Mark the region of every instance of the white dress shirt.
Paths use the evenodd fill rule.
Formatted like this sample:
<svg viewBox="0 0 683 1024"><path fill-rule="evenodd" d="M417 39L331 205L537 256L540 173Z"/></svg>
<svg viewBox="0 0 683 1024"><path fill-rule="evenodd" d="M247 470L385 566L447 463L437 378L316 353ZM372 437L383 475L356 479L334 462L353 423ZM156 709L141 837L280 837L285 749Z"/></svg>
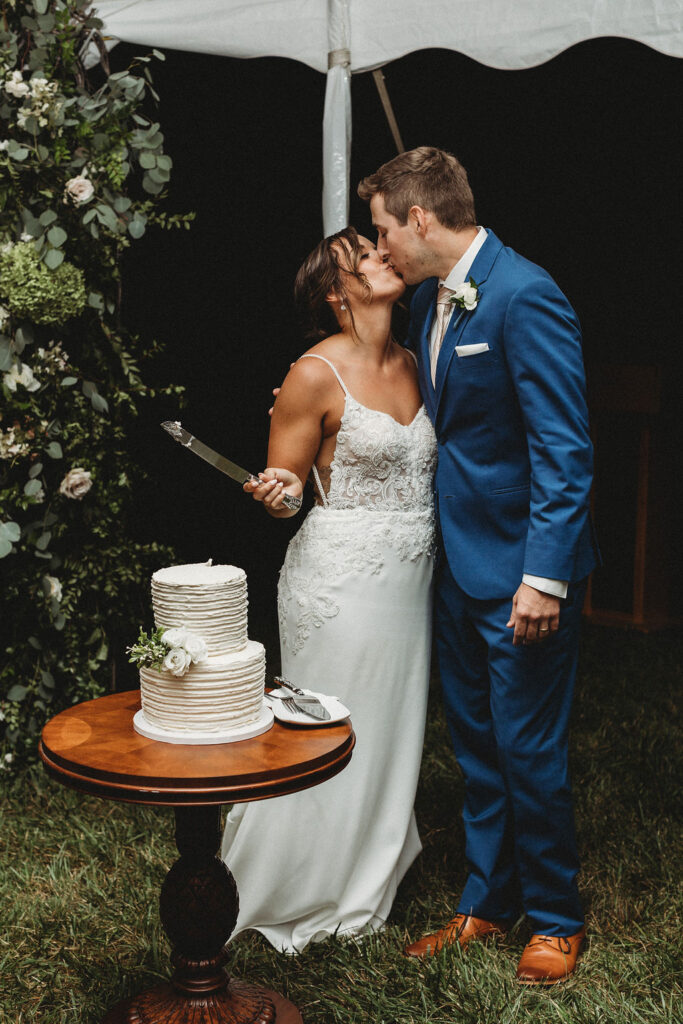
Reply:
<svg viewBox="0 0 683 1024"><path fill-rule="evenodd" d="M439 280L439 286L446 285L449 289L454 289L459 285L464 283L467 279L476 256L486 240L487 234L486 229L480 226L474 239L466 251L451 270L444 280ZM548 579L524 573L522 580L527 585L544 593L564 599L567 595L568 585L567 581ZM430 368L434 380L436 368L434 364L438 359L439 351L435 351L438 336L435 316L430 335ZM452 316L452 310L447 321L446 330Z"/></svg>

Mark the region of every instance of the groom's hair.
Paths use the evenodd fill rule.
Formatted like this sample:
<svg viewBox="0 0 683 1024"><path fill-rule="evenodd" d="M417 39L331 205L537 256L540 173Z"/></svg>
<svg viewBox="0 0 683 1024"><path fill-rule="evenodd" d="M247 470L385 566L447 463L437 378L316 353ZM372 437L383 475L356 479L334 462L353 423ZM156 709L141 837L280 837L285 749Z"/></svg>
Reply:
<svg viewBox="0 0 683 1024"><path fill-rule="evenodd" d="M434 147L423 146L403 153L384 164L373 174L361 180L358 186L358 196L368 202L374 194L382 194L387 212L395 217L401 225L406 224L411 207L417 205L433 213L444 227L455 230L476 225L474 200L465 169L452 154Z"/></svg>

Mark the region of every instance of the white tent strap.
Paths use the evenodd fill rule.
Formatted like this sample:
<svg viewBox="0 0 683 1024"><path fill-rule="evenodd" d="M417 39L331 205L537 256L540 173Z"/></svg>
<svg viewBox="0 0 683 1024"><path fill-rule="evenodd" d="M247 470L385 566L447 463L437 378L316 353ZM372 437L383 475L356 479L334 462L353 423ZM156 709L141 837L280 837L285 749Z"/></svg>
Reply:
<svg viewBox="0 0 683 1024"><path fill-rule="evenodd" d="M349 67L351 63L351 54L349 49L341 48L342 49L333 50L328 53L328 70L329 70L337 66Z"/></svg>

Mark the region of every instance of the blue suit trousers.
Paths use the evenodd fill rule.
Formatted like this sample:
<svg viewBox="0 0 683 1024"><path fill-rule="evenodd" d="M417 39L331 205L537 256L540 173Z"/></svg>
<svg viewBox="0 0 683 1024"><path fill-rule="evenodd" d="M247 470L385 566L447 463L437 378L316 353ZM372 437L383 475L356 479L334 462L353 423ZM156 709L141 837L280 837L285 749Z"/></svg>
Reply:
<svg viewBox="0 0 683 1024"><path fill-rule="evenodd" d="M578 865L568 764L568 728L577 662L579 624L586 582L571 583L567 597L561 604L559 632L540 644L514 647L508 622L512 598L484 600L471 597L457 585L444 556L437 575L435 612L436 638L447 719L456 755L465 780L464 817L467 859L470 871L457 911L488 919L511 923L521 911L526 913L534 932L558 936L576 934L584 922L577 886Z"/></svg>

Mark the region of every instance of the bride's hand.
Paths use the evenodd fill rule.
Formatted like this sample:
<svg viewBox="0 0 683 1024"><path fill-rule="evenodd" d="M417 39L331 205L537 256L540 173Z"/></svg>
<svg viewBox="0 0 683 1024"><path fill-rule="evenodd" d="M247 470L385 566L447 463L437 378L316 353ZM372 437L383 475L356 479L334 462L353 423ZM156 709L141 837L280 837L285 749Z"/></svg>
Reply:
<svg viewBox="0 0 683 1024"><path fill-rule="evenodd" d="M300 498L303 493L303 485L298 476L286 469L270 467L258 474L258 480L247 481L243 486L245 492L251 494L254 500L262 502L266 507L270 514L285 518L297 513L283 506L284 495L288 494Z"/></svg>

